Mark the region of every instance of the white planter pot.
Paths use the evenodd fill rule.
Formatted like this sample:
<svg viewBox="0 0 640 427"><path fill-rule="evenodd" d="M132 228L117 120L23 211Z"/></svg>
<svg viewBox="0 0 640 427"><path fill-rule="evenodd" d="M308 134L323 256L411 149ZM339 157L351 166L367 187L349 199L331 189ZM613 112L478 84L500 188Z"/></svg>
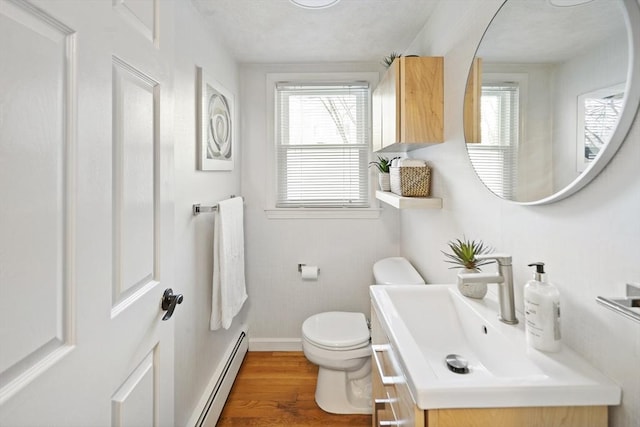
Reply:
<svg viewBox="0 0 640 427"><path fill-rule="evenodd" d="M379 173L378 176L379 186L382 191L389 191L391 190L390 183L390 174L388 173Z"/></svg>
<svg viewBox="0 0 640 427"><path fill-rule="evenodd" d="M488 289L487 283L476 283L462 284L458 283L458 289L462 295L470 298L481 299L485 297ZM461 273L476 273L480 270L474 269L462 269Z"/></svg>

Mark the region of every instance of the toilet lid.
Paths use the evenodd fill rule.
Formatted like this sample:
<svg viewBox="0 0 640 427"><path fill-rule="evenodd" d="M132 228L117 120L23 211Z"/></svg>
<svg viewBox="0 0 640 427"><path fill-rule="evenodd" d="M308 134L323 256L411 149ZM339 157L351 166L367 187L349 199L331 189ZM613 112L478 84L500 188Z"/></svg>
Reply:
<svg viewBox="0 0 640 427"><path fill-rule="evenodd" d="M314 315L305 320L302 326L302 331L305 338L311 342L327 348L338 348L343 349L347 347L351 348L368 343L370 336L365 316L361 313L349 312L327 312Z"/></svg>

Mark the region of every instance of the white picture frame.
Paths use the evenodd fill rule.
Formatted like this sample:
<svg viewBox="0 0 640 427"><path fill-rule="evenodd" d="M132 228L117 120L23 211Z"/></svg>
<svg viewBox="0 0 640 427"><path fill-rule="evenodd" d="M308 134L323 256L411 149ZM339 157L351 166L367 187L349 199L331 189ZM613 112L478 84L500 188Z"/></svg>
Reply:
<svg viewBox="0 0 640 427"><path fill-rule="evenodd" d="M618 123L624 103L625 84L621 83L579 95L577 102L577 127L576 158L577 172L581 173L590 165L598 154L608 143Z"/></svg>
<svg viewBox="0 0 640 427"><path fill-rule="evenodd" d="M204 71L201 67L197 67L197 92L198 96L197 109L197 137L198 169L204 171L233 171L237 140L235 102L233 94Z"/></svg>

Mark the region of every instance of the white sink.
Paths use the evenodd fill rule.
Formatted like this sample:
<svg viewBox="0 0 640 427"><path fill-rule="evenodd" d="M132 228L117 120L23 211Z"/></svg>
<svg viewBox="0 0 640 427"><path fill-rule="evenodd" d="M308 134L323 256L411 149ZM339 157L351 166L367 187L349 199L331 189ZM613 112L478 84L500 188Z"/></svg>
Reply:
<svg viewBox="0 0 640 427"><path fill-rule="evenodd" d="M395 350L415 402L420 409L547 406L618 405L621 398L621 388L601 374L574 352L564 346L559 353L546 353L527 348L522 315L518 325L506 325L497 319L498 305L492 293L480 301L461 296L454 285L377 285L370 288L373 306ZM468 374L454 373L448 369L445 359L448 354L458 354L468 361Z"/></svg>

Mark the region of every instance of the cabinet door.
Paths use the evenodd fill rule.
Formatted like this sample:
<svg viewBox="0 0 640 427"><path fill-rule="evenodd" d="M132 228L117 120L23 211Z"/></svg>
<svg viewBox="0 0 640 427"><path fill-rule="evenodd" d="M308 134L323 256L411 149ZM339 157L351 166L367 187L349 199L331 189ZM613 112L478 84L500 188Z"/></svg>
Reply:
<svg viewBox="0 0 640 427"><path fill-rule="evenodd" d="M371 336L375 354L372 361L372 388L374 403L372 426L377 427L384 425L393 425L415 427L424 427L424 412L416 407L411 396L402 371L397 362L397 356L388 338L380 325L376 312L372 308L371 323ZM382 378L383 374L388 379L394 379L391 383L384 384Z"/></svg>
<svg viewBox="0 0 640 427"><path fill-rule="evenodd" d="M431 410L427 411L427 426L432 427L458 427L462 426L477 427L509 427L513 426L524 427L604 427L608 425L607 406L581 406L579 407L535 407L501 408L443 409Z"/></svg>
<svg viewBox="0 0 640 427"><path fill-rule="evenodd" d="M470 71L465 94L464 107L464 132L466 143L481 143L481 130L480 126L481 114L480 104L481 100L482 84L482 65L481 58L475 58Z"/></svg>
<svg viewBox="0 0 640 427"><path fill-rule="evenodd" d="M396 59L389 68L379 85L381 101L382 125L382 146L386 147L399 141L399 132L398 123L399 117L398 92L398 78L401 60Z"/></svg>
<svg viewBox="0 0 640 427"><path fill-rule="evenodd" d="M397 407L397 418L400 423L399 425L417 427L425 427L425 420L424 411L418 408L414 403L406 382L395 385L395 393L398 404Z"/></svg>
<svg viewBox="0 0 640 427"><path fill-rule="evenodd" d="M405 145L397 151L406 151L410 145L414 148L431 144L444 142L443 117L444 112L443 97L444 86L443 81L443 68L444 62L442 57L402 57L395 60L384 75L373 95L373 149L377 151L398 143Z"/></svg>
<svg viewBox="0 0 640 427"><path fill-rule="evenodd" d="M392 419L393 415L391 408L388 402L388 398L386 390L383 384L379 373L374 363L372 371L372 392L373 398L372 427L376 427L380 426L380 422L383 421Z"/></svg>
<svg viewBox="0 0 640 427"><path fill-rule="evenodd" d="M383 147L382 133L383 125L382 102L381 88L380 83L373 92L372 97L372 150L375 151L381 150L384 146Z"/></svg>
<svg viewBox="0 0 640 427"><path fill-rule="evenodd" d="M443 128L444 100L443 69L444 61L442 57L403 57L400 62L398 79L400 89L398 99L400 115L399 128L396 141L404 143L438 143L444 140Z"/></svg>
<svg viewBox="0 0 640 427"><path fill-rule="evenodd" d="M374 358L372 354L372 359L371 363L372 367L372 390L373 406L372 427L378 427L381 420L388 420L392 416L390 408L386 402L388 397ZM375 310L371 309L371 340L373 345L386 344L386 337L383 332L379 323Z"/></svg>

